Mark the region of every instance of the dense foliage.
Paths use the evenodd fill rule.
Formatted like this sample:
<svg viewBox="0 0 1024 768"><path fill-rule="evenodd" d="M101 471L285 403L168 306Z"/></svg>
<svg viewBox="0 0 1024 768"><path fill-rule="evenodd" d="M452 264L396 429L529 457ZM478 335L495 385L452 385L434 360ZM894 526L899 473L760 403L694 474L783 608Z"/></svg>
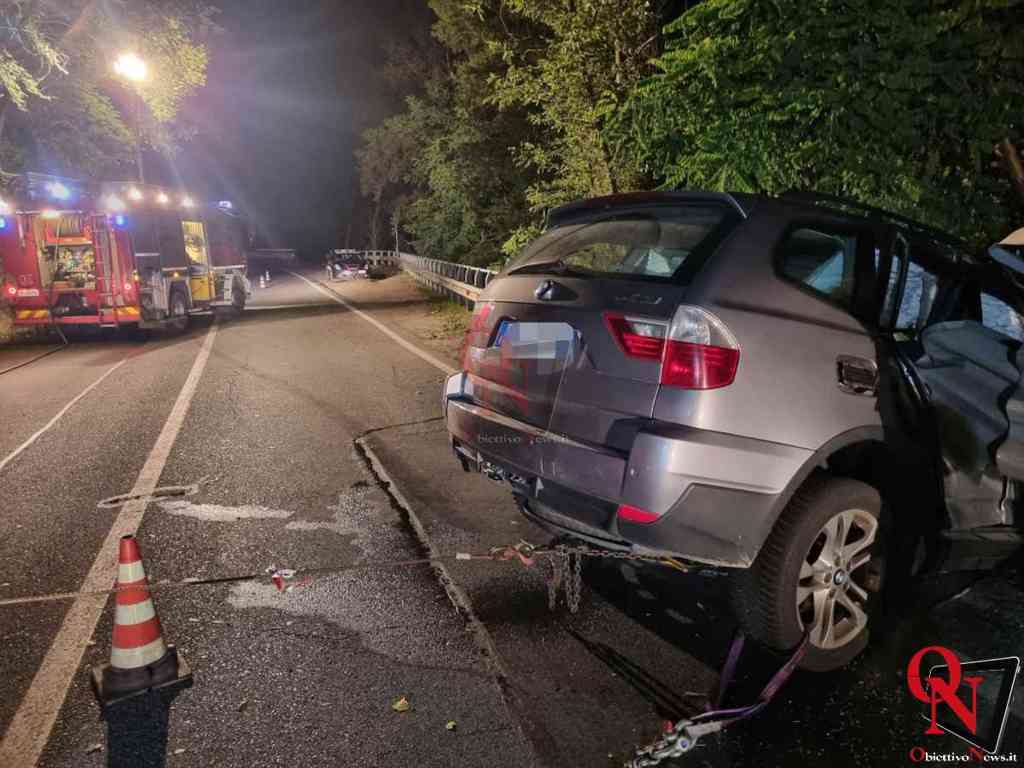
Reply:
<svg viewBox="0 0 1024 768"><path fill-rule="evenodd" d="M901 0L775 0L709 0L670 24L668 51L654 62L659 73L638 88L615 130L621 143L668 185L776 193L792 189L813 189L845 195L915 217L982 242L1005 233L1009 227L1009 179L989 171L994 145L1020 129L1024 113L1024 37L1021 33L1023 3L1018 0Z"/></svg>
<svg viewBox="0 0 1024 768"><path fill-rule="evenodd" d="M193 133L180 115L183 100L206 82L207 51L203 40L216 29L213 8L192 0L106 0L100 3L83 0L0 0L0 156L3 171L8 173L26 167L75 175L112 172L130 159L137 134L152 148L170 154ZM135 51L144 58L152 75L143 83L131 86L113 76L112 65L119 52ZM145 106L140 110L134 109L136 94Z"/></svg>
<svg viewBox="0 0 1024 768"><path fill-rule="evenodd" d="M360 159L363 186L380 220L394 214L422 253L453 260L489 263L514 250L534 233L548 207L579 197L658 186L680 186L776 194L792 189L830 191L904 213L981 242L1020 223L1005 172L993 166L993 145L1007 138L1020 142L1024 98L1024 0L714 0L658 3L647 0L428 0L437 17L429 66L403 67L413 75L395 82L407 96L404 111L367 133Z"/></svg>

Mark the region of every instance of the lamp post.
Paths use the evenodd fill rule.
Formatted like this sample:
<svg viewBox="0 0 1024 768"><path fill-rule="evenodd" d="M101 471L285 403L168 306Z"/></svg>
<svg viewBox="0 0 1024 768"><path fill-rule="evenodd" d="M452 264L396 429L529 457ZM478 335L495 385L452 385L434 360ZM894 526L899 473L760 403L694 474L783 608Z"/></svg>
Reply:
<svg viewBox="0 0 1024 768"><path fill-rule="evenodd" d="M146 62L135 53L124 53L115 60L113 67L115 74L137 87L129 88L133 92L135 104L136 156L138 178L139 184L145 184L142 144L142 114L143 102L141 94L138 89L138 85L146 81L148 74L148 68Z"/></svg>

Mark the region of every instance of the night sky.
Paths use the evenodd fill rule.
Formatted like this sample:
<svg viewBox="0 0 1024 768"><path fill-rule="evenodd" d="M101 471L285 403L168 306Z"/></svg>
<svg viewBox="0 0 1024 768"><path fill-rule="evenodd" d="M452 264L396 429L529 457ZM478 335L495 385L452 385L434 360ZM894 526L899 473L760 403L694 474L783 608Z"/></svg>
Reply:
<svg viewBox="0 0 1024 768"><path fill-rule="evenodd" d="M402 108L399 96L389 91L379 72L385 44L429 27L432 16L424 0L220 0L222 33L208 41L211 54L207 87L188 104L187 113L200 126L200 134L166 173L177 174L198 195L213 199L230 199L249 213L267 245L299 248L305 258L317 259L326 248L342 245L359 187L353 152L361 131ZM353 227L353 246L361 245L364 215L359 213Z"/></svg>

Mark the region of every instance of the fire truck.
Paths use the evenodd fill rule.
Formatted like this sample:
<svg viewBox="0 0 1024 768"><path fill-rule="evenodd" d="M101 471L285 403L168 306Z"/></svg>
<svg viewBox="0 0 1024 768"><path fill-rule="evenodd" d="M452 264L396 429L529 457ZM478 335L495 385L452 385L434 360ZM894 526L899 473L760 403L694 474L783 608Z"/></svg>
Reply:
<svg viewBox="0 0 1024 768"><path fill-rule="evenodd" d="M13 307L16 326L89 325L111 328L129 327L185 330L191 315L223 306L241 310L252 290L247 277L247 255L251 242L246 219L228 202L200 207L187 193L123 182L90 184L39 174L26 174L18 180L15 199L0 201L0 245L4 297Z"/></svg>

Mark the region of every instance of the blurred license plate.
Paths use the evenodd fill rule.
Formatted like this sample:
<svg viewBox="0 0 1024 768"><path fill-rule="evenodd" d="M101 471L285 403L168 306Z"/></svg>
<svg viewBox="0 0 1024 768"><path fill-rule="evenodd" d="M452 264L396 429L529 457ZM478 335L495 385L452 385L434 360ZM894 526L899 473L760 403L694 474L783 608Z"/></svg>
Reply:
<svg viewBox="0 0 1024 768"><path fill-rule="evenodd" d="M575 329L567 323L547 322L523 322L512 320L502 320L494 337L492 347L501 348L502 356L514 359L532 359L539 360L566 359L571 357L575 348L577 333Z"/></svg>

